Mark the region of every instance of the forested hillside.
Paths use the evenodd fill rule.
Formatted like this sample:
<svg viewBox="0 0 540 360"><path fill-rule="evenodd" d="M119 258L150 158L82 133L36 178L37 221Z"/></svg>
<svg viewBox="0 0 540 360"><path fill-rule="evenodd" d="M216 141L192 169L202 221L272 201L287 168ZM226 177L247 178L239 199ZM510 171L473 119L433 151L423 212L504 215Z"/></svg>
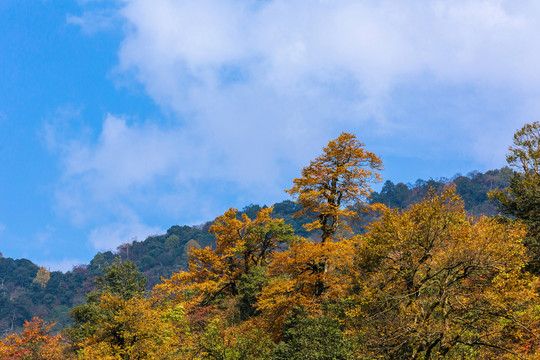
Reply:
<svg viewBox="0 0 540 360"><path fill-rule="evenodd" d="M50 272L48 280L41 284L36 281L39 266L25 259L16 260L0 257L0 334L5 334L20 330L25 320L29 320L35 316L58 323L56 329L62 328L72 323L69 312L72 308L84 302L85 295L95 289L94 279L101 274L103 269L112 264L116 258L133 261L147 279L147 288L151 289L154 285L161 281L161 277L170 277L174 272L188 269L188 249L215 245L215 237L207 231L213 222L199 226L172 226L166 234L148 237L145 241L136 241L119 246L115 252L110 251L97 253L89 264L76 266L73 270L66 273L55 271ZM293 227L297 233L304 236L308 234L302 225L307 222L306 218L293 218L292 215L298 211L299 205L291 201L284 201L274 205L274 216L286 219ZM251 217L255 217L261 207L257 205L250 205L242 210Z"/></svg>
<svg viewBox="0 0 540 360"><path fill-rule="evenodd" d="M488 198L488 193L496 189L503 189L509 186L513 172L508 166L501 169L488 171L486 173L482 173L475 171L471 172L465 176L457 174L451 179L444 178L436 180L433 179L427 180L418 179L414 184L394 183L388 179L384 184L380 192L374 192L371 196L370 203L382 203L389 207L404 209L413 204L418 203L424 199L431 187L439 192L444 188L450 185L455 185L456 192L464 202L465 208L470 215L485 215L490 216L500 213L495 203Z"/></svg>
<svg viewBox="0 0 540 360"><path fill-rule="evenodd" d="M0 343L0 357L11 359L335 359L428 359L444 357L466 359L536 359L540 353L540 292L540 234L540 122L517 131L507 161L521 171L514 172L508 168L438 180L418 180L413 186L387 181L380 192L372 192L372 186L381 179L382 161L351 134L343 133L327 145L286 191L295 199L270 206L249 205L241 211L232 208L214 220L200 226L173 226L164 234L119 246L116 252L98 253L88 265L78 266L66 274L51 272L26 260L0 258L2 330L7 335Z"/></svg>
<svg viewBox="0 0 540 360"><path fill-rule="evenodd" d="M73 322L69 315L70 309L84 302L85 294L95 289L94 279L101 274L103 269L113 263L115 258L133 261L147 279L147 289L150 289L164 278L168 278L175 272L188 269L188 249L215 245L215 237L208 231L213 222L211 221L200 226L172 226L165 234L150 237L143 241L136 241L119 246L115 252L97 253L88 265L81 265L66 273L54 271L50 273L50 278L42 285L35 280L40 267L27 260L15 260L8 258L0 258L0 333L5 334L22 329L23 322L35 316L58 323L56 328L62 328ZM512 172L508 167L483 173L473 172L465 176L456 176L452 179L426 180L418 180L413 184L394 183L389 180L385 182L381 192L373 192L369 201L403 209L422 200L430 187L439 191L452 183L456 185L456 191L464 201L465 207L471 214L478 215L482 213L489 215L497 214L497 209L487 196L488 191L498 188L505 188L509 185ZM301 208L300 204L287 200L273 205L273 218L282 219L292 226L296 236L309 237L310 233L302 226L310 221L308 216L293 217ZM263 207L251 204L241 211L253 219ZM365 214L362 226L376 218L373 214ZM356 231L363 231L363 228L353 226Z"/></svg>

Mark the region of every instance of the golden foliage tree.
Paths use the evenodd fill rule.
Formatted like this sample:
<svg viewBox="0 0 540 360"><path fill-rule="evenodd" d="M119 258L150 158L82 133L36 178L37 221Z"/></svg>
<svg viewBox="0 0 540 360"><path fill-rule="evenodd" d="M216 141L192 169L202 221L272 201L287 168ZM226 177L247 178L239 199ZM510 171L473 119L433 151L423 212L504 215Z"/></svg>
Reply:
<svg viewBox="0 0 540 360"><path fill-rule="evenodd" d="M308 215L316 219L305 226L307 230L320 229L322 241L318 243L299 241L292 245L288 251L278 255L270 267L271 274L275 277L263 291L259 305L261 309L275 314L281 318L294 305L315 308L326 298L332 297L332 293L322 296L328 291L337 292L339 282L341 263L350 258L350 242L342 240L339 244L333 242L339 230L344 230L349 228L344 219L358 215L356 210L350 206L366 200L371 192L371 185L381 179L379 172L382 168L382 161L374 153L364 150L364 144L358 141L354 135L343 132L339 137L332 141L323 149L323 153L302 170L302 177L294 179L294 186L286 191L293 196L303 209L294 216Z"/></svg>
<svg viewBox="0 0 540 360"><path fill-rule="evenodd" d="M201 249L192 248L189 264L189 272L178 272L155 288L161 293L175 297L188 294L192 303L199 305L207 305L220 296L239 296L239 289L238 285L243 276L249 273L252 268L267 265L280 245L290 242L293 237L292 228L281 219L271 219L273 207L261 209L254 220L243 214L239 219L237 210L232 208L216 219L209 231L216 236L216 249L208 247Z"/></svg>
<svg viewBox="0 0 540 360"><path fill-rule="evenodd" d="M312 315L320 310L320 305L326 301L332 301L346 297L350 282L349 269L353 266L354 239L345 239L339 242L321 243L310 242L305 239L300 239L291 245L289 250L276 254L274 260L269 266L268 272L271 278L268 284L263 288L258 300L257 306L261 311L271 331L278 334L288 314L295 308L302 308ZM323 270L327 265L327 271Z"/></svg>
<svg viewBox="0 0 540 360"><path fill-rule="evenodd" d="M323 153L302 170L302 176L294 180L294 186L286 191L302 205L304 209L297 215L305 215L312 216L317 219L305 227L309 230L320 229L322 233L322 241L324 242L332 238L336 233L340 225L344 225L341 219L356 215L356 212L347 206L366 199L371 192L371 185L381 180L381 175L377 172L383 169L381 159L374 154L364 149L364 144L356 140L355 135L343 132L339 137L332 141L323 149Z"/></svg>
<svg viewBox="0 0 540 360"><path fill-rule="evenodd" d="M124 299L117 295L106 293L100 297L99 305L101 317L92 334L79 345L78 359L82 360L107 359L113 360L120 359L183 359L190 345L189 332L184 318L183 309L179 307L161 308L152 306L151 301L141 296L135 296L129 299Z"/></svg>
<svg viewBox="0 0 540 360"><path fill-rule="evenodd" d="M33 282L38 284L43 287L45 287L47 283L50 279L50 273L45 267L41 266L38 270L38 271L35 278L34 278Z"/></svg>
<svg viewBox="0 0 540 360"><path fill-rule="evenodd" d="M458 196L451 189L438 196L431 193L426 200L403 212L389 209L364 237L357 249L357 279L352 298L357 305L347 312L351 333L358 337L361 351L359 355L387 359L474 358L494 358L513 352L504 339L504 331L513 324L517 327L521 312L527 309L538 297L532 286L533 278L522 271L526 261L525 249L521 242L525 232L523 226L503 224L485 217L478 220L468 217Z"/></svg>

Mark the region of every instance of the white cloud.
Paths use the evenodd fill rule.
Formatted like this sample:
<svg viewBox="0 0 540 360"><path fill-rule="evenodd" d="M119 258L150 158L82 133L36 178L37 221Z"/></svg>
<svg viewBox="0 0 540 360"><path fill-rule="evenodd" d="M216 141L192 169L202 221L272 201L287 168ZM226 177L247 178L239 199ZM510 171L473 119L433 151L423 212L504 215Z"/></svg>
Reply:
<svg viewBox="0 0 540 360"><path fill-rule="evenodd" d="M195 2L185 1L157 0L151 3L143 0L129 0L122 13L134 29L127 37L120 51L121 68L135 68L153 96L161 100L177 101L174 97L161 99L163 90L212 85L223 65L243 66L253 75L280 90L292 84L314 85L311 81L331 82L340 76L352 76L365 92L371 93L386 89L407 76L428 72L447 81L485 80L517 85L530 84L531 75L538 81L539 69L535 65L540 51L533 37L540 26L537 15L540 9L538 2L528 1L516 2L500 1L407 2L395 1L365 2L352 1L312 2L279 0L262 2L256 7L253 2L206 0Z"/></svg>
<svg viewBox="0 0 540 360"><path fill-rule="evenodd" d="M250 1L216 0L187 1L183 0L125 0L119 14L110 9L67 19L90 33L110 19L121 17L127 33L120 47L116 75L141 82L149 96L177 121L159 125L149 120L138 122L109 114L96 137L84 135L81 139L48 137L63 161L64 175L58 190L59 211L68 213L76 223L97 225L89 238L98 249L127 241L136 228L143 234L153 231L146 214L205 220L230 205L281 200L300 168L321 151L321 147L343 130L353 132L372 150L380 150L383 156L414 158L439 162L460 158L484 168L504 165L504 153L514 130L535 115L540 92L540 43L536 36L540 31L540 3L533 1L476 0L438 1L365 1L347 0L308 2L296 0ZM60 126L52 125L54 136Z"/></svg>
<svg viewBox="0 0 540 360"><path fill-rule="evenodd" d="M128 191L132 188L146 183L154 176L163 175L171 166L177 154L175 150L177 139L174 132L165 132L150 124L142 126L129 127L124 119L108 115L104 122L102 131L96 144L89 145L83 144L79 148L72 147L70 153L66 158L66 177L76 177L84 175L88 175L88 186L96 186L103 192L97 196L108 197L123 190Z"/></svg>
<svg viewBox="0 0 540 360"><path fill-rule="evenodd" d="M264 156L263 151L298 162L305 161L323 142L343 129L366 133L369 138L381 133L390 141L404 136L419 137L418 129L431 127L465 137L470 150L478 142L483 144L482 135L468 133L470 126L458 119L483 104L476 102L471 108L457 109L445 119L445 124L434 124L430 112L438 112L434 105L423 114L399 114L402 106L395 98L395 91L414 94L418 88L430 88L438 92L447 87L474 88L480 94L487 88L511 89L514 99L523 95L538 98L540 87L540 45L535 36L540 30L540 4L532 1L464 1L404 2L400 1L360 2L351 0L310 2L285 0L250 2L207 0L197 2L164 0L153 1L129 0L121 13L132 30L127 35L121 47L119 69L129 76L134 74L157 103L177 112L195 135L204 134L205 144L228 156L229 145L245 141L255 156ZM508 118L480 118L473 119L487 136L500 136L499 132L490 130L493 122L508 122ZM300 152L280 150L293 139L299 143ZM525 119L514 119L504 130L513 129ZM411 123L411 116L422 116L420 124ZM452 151L459 151L460 145L450 139ZM425 149L418 149L417 156L425 154ZM259 147L253 139L263 140Z"/></svg>
<svg viewBox="0 0 540 360"><path fill-rule="evenodd" d="M123 223L141 215L141 208L147 213L169 217L183 215L184 221L205 221L217 215L216 211L223 208L215 198L240 189L246 191L244 205L252 201L249 197L249 190L259 189L258 184L275 183L276 172L267 172L267 166L273 160L268 153L263 159L256 156L259 150L247 151L243 144L255 146L268 140L261 139L239 139L222 153L217 152L198 135L181 127L163 128L151 123L131 124L125 119L108 114L95 141L89 141L86 135L78 139L71 136L72 132L64 129L66 122L52 122L46 125L46 136L49 148L58 152L63 165L63 176L56 193L59 213L68 215L75 224L84 225L98 221L109 221L114 218ZM282 194L281 188L266 187L265 193L272 192ZM236 163L245 164L246 158L250 165L244 169ZM230 171L236 167L238 172Z"/></svg>
<svg viewBox="0 0 540 360"><path fill-rule="evenodd" d="M66 17L66 24L79 26L85 35L95 35L96 33L113 30L121 24L121 20L118 16L118 14L114 9L98 8L99 9L86 10L82 15L78 16L69 13Z"/></svg>
<svg viewBox="0 0 540 360"><path fill-rule="evenodd" d="M148 197L145 193L153 194L152 186L156 179L174 175L182 161L182 156L176 148L178 138L174 131L164 131L151 124L129 126L125 119L108 115L103 123L102 129L96 141L90 141L88 136L74 137L65 122L52 122L46 125L46 136L49 147L59 153L63 168L63 177L56 193L60 213L68 213L76 224L86 224L98 218L107 219L112 216L118 219L132 219L134 215L131 205L144 203Z"/></svg>

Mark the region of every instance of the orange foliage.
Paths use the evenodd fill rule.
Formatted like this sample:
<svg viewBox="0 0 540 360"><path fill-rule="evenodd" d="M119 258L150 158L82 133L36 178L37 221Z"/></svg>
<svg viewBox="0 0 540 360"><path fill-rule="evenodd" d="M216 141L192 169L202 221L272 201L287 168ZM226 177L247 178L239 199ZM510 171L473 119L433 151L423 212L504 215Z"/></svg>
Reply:
<svg viewBox="0 0 540 360"><path fill-rule="evenodd" d="M285 191L294 196L304 209L297 214L315 217L315 221L305 226L307 230L321 229L322 233L322 241L324 242L334 236L340 228L348 229L347 224L341 220L348 217L356 216L357 212L347 206L363 201L372 193L371 184L381 180L381 176L377 171L383 169L381 159L374 154L364 149L364 144L358 141L354 135L343 132L339 137L332 141L323 149L324 153L318 157L302 170L302 177L294 179L294 187Z"/></svg>
<svg viewBox="0 0 540 360"><path fill-rule="evenodd" d="M276 254L274 260L269 266L269 273L273 278L268 285L264 287L259 297L258 306L274 331L279 330L288 312L295 307L301 307L311 312L317 312L321 303L325 301L338 299L346 296L350 283L349 269L353 266L354 240L348 239L337 242L315 243L302 239L291 245L289 250ZM322 268L326 267L327 272Z"/></svg>
<svg viewBox="0 0 540 360"><path fill-rule="evenodd" d="M0 341L0 359L7 360L58 360L67 359L63 352L63 348L60 335L53 336L49 335L54 323L46 325L42 319L35 317L29 322L27 320L24 325L24 329L21 335L13 334Z"/></svg>
<svg viewBox="0 0 540 360"><path fill-rule="evenodd" d="M237 216L237 210L232 208L223 215L217 218L210 230L216 237L216 250L209 247L201 249L194 249L190 250L189 272L180 272L175 274L169 279L164 279L164 283L156 286L157 293L167 297L171 297L182 300L182 296L187 295L191 303L202 305L206 305L220 295L228 296L238 296L238 283L242 276L255 266L265 266L273 257L275 252L281 244L290 242L293 237L293 232L290 226L285 224L282 219L274 219L270 217L273 207L260 210L254 221L244 214L239 220Z"/></svg>

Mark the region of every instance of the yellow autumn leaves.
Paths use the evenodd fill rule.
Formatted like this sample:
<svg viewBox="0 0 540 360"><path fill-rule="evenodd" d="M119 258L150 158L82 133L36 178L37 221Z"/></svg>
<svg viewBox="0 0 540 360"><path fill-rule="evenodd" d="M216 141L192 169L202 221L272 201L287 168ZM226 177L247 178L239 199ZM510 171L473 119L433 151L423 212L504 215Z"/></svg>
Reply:
<svg viewBox="0 0 540 360"><path fill-rule="evenodd" d="M31 339L10 337L0 342L0 354L16 354L18 348L43 348L43 359L55 359L61 349L65 358L92 359L434 359L540 359L540 306L538 278L523 269L529 260L522 241L528 229L520 222L468 217L461 201L451 187L439 194L431 192L424 201L402 211L375 204L368 207L379 212L379 218L362 234L352 232L349 223L360 216L354 207L368 198L373 182L379 180L383 162L350 134L344 133L324 147L324 152L307 166L288 192L304 207L299 215L314 218L307 228L315 231L310 239L295 236L290 226L272 216L273 207L263 208L253 219L232 208L217 218L210 229L216 239L215 247L191 248L188 270L174 274L144 296L138 293L122 297L122 286L115 280L120 271L109 271L112 292L105 291L87 307L80 307L79 317L82 321L78 343L62 345L59 338L47 335L48 327L40 330L45 339L36 344Z"/></svg>

